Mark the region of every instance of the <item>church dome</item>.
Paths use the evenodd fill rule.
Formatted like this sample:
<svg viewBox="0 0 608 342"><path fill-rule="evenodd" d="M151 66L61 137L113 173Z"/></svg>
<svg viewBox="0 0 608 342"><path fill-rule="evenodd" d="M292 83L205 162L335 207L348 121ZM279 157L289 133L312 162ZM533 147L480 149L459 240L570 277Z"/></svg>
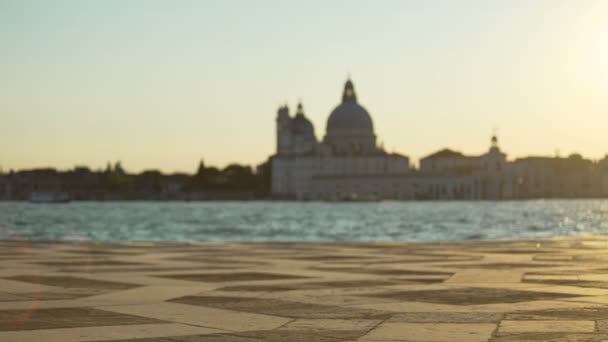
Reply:
<svg viewBox="0 0 608 342"><path fill-rule="evenodd" d="M302 136L309 139L315 139L314 127L310 120L305 117L303 110L301 102L298 106L297 112L293 120L293 124L292 129L293 134Z"/></svg>
<svg viewBox="0 0 608 342"><path fill-rule="evenodd" d="M358 104L353 82L349 79L345 84L342 99L342 103L333 110L328 119L326 134L323 142L330 147L333 153L344 154L353 154L357 155L377 153L376 140L374 132L372 120L367 110Z"/></svg>
<svg viewBox="0 0 608 342"><path fill-rule="evenodd" d="M374 135L373 130L373 125L371 117L365 108L358 104L352 81L348 80L345 85L343 94L342 103L333 110L328 119L326 133L329 135L344 133L348 133L360 135Z"/></svg>

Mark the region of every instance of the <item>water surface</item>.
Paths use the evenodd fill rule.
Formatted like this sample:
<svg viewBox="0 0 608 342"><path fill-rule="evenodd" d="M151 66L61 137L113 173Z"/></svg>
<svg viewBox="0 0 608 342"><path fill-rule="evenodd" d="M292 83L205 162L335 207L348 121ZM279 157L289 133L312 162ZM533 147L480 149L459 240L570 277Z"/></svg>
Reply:
<svg viewBox="0 0 608 342"><path fill-rule="evenodd" d="M535 201L492 202L386 202L364 203L286 202L74 202L66 204L33 204L25 202L0 202L0 238L12 238L36 240L102 240L119 241L134 240L179 241L372 241L382 240L403 241L514 239L541 238L555 236L608 233L608 200L539 200Z"/></svg>

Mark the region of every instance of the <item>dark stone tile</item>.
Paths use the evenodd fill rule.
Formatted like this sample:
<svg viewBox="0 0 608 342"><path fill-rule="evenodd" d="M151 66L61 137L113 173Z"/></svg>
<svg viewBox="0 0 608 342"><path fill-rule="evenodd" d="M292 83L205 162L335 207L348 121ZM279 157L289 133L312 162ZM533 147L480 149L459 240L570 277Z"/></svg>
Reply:
<svg viewBox="0 0 608 342"><path fill-rule="evenodd" d="M276 299L260 299L254 298L232 297L194 296L188 296L170 300L170 301L184 304L204 306L222 309L271 315L294 318L363 319L383 319L391 316L384 312L373 310L352 308L329 305L322 305L280 300Z"/></svg>
<svg viewBox="0 0 608 342"><path fill-rule="evenodd" d="M236 291L238 292L242 291L249 292L278 292L298 290L307 289L322 288L320 287L311 287L292 285L245 285L241 286L232 286L224 287L217 290L221 291L225 291L232 292Z"/></svg>
<svg viewBox="0 0 608 342"><path fill-rule="evenodd" d="M507 314L504 319L515 320L548 320L552 319L575 320L595 320L608 319L608 307L594 307L590 308L557 309L545 310L525 311Z"/></svg>
<svg viewBox="0 0 608 342"><path fill-rule="evenodd" d="M59 267L82 266L130 266L143 265L145 264L133 262L127 262L112 260L88 260L81 258L77 260L63 261L50 261L34 262L37 264L48 266Z"/></svg>
<svg viewBox="0 0 608 342"><path fill-rule="evenodd" d="M175 342L179 340L177 340L169 338L137 338L133 339L128 339L114 340L94 341L92 342Z"/></svg>
<svg viewBox="0 0 608 342"><path fill-rule="evenodd" d="M335 255L313 255L311 256L298 256L286 257L289 259L295 260L318 261L329 261L327 262L333 261L356 260L358 261L363 260L373 260L377 261L379 259L365 256Z"/></svg>
<svg viewBox="0 0 608 342"><path fill-rule="evenodd" d="M557 261L564 262L569 262L575 259L575 256L564 254L546 254L542 255L535 255L533 258L534 261L544 261L553 262Z"/></svg>
<svg viewBox="0 0 608 342"><path fill-rule="evenodd" d="M305 290L327 288L345 288L368 287L395 285L401 283L396 281L386 281L364 280L355 280L353 281L335 281L303 283L279 285L254 285L230 286L218 289L222 291L239 291L262 292L278 292L282 291Z"/></svg>
<svg viewBox="0 0 608 342"><path fill-rule="evenodd" d="M158 320L89 308L54 308L52 309L9 310L0 310L0 331L29 330L82 327L122 325L166 323Z"/></svg>
<svg viewBox="0 0 608 342"><path fill-rule="evenodd" d="M362 265L370 266L398 264L415 264L423 262L459 262L478 261L483 260L483 256L454 256L454 257L438 255L434 256L429 256L425 255L425 257L420 259L416 259L388 260L369 262L361 262Z"/></svg>
<svg viewBox="0 0 608 342"><path fill-rule="evenodd" d="M103 249L99 249L95 248L96 249L69 250L63 252L76 254L95 255L137 255L138 253L134 251L120 250Z"/></svg>
<svg viewBox="0 0 608 342"><path fill-rule="evenodd" d="M370 280L348 280L344 281L334 281L318 282L306 283L314 286L319 286L325 288L350 288L367 287L386 286L399 284L401 282L394 281Z"/></svg>
<svg viewBox="0 0 608 342"><path fill-rule="evenodd" d="M84 267L76 268L64 268L59 270L60 272L77 273L88 273L92 274L101 273L117 273L140 272L157 272L180 271L190 271L213 270L230 270L234 267L224 266L204 267L198 266L196 267L127 267L117 268L113 267L107 268L108 267L100 268L88 268Z"/></svg>
<svg viewBox="0 0 608 342"><path fill-rule="evenodd" d="M596 330L599 332L604 333L608 333L608 320L606 316L605 315L601 315L603 316L602 319L600 319L596 320Z"/></svg>
<svg viewBox="0 0 608 342"><path fill-rule="evenodd" d="M99 293L99 291L90 291L86 292L38 292L30 293L8 294L0 293L0 302L21 301L30 301L53 300L74 299L83 297L88 296Z"/></svg>
<svg viewBox="0 0 608 342"><path fill-rule="evenodd" d="M431 271L407 270L401 269L392 269L372 268L350 267L312 267L312 269L323 271L337 272L354 273L359 274L382 275L413 275L411 276L420 275L428 275L447 276L452 276L453 272Z"/></svg>
<svg viewBox="0 0 608 342"><path fill-rule="evenodd" d="M399 313L392 315L388 322L398 322L421 323L499 323L503 316L503 313L491 313L477 312L473 313L469 312L407 312L405 313Z"/></svg>
<svg viewBox="0 0 608 342"><path fill-rule="evenodd" d="M574 255L573 258L574 261L589 262L603 262L608 261L608 254L584 254L580 255Z"/></svg>
<svg viewBox="0 0 608 342"><path fill-rule="evenodd" d="M229 273L218 273L196 274L161 275L157 277L162 277L180 280L198 281L205 282L227 282L246 281L269 280L298 279L309 278L307 277L297 276L282 274L256 272L233 272Z"/></svg>
<svg viewBox="0 0 608 342"><path fill-rule="evenodd" d="M531 263L491 263L487 264L453 264L445 265L445 267L464 269L480 269L501 270L505 270L517 268L548 268L555 267L560 265L543 264Z"/></svg>
<svg viewBox="0 0 608 342"><path fill-rule="evenodd" d="M540 342L538 341L547 342L604 342L608 338L608 334L584 333L570 333L548 332L543 333L529 333L495 337L491 338L488 342Z"/></svg>
<svg viewBox="0 0 608 342"><path fill-rule="evenodd" d="M319 332L314 331L288 330L268 330L264 331L250 331L230 334L236 336L250 338L271 342L282 342L286 341L293 342L322 342L343 341L349 338L348 336L341 338L319 335Z"/></svg>
<svg viewBox="0 0 608 342"><path fill-rule="evenodd" d="M0 292L0 302L20 301L25 301L30 300L30 298L26 296L19 294L15 294L4 292Z"/></svg>
<svg viewBox="0 0 608 342"><path fill-rule="evenodd" d="M402 283L419 284L427 284L440 283L444 282L447 278L448 277L444 278L395 278L391 278L391 280L396 281L398 281Z"/></svg>
<svg viewBox="0 0 608 342"><path fill-rule="evenodd" d="M198 335L186 336L172 337L170 341L173 342L257 342L264 341L260 339L240 336L221 334L211 334L209 335Z"/></svg>
<svg viewBox="0 0 608 342"><path fill-rule="evenodd" d="M538 249L534 248L524 248L520 249L492 249L474 250L477 252L488 253L511 254L529 254L550 253L555 253L556 251L554 250L539 248Z"/></svg>
<svg viewBox="0 0 608 342"><path fill-rule="evenodd" d="M138 285L106 281L96 280L91 279L66 276L46 276L24 275L4 278L9 280L20 281L31 283L38 284L68 288L78 288L101 289L128 289L140 286Z"/></svg>
<svg viewBox="0 0 608 342"><path fill-rule="evenodd" d="M527 283L544 284L551 285L574 286L578 287L595 288L599 288L604 289L608 288L608 282L600 281L571 280L565 279L527 279L523 278L522 282Z"/></svg>
<svg viewBox="0 0 608 342"><path fill-rule="evenodd" d="M574 297L578 295L560 293L520 291L504 289L482 288L453 288L455 289L437 290L411 291L392 292L373 294L366 294L367 297L375 297L409 301L457 305L468 305L521 302L539 300L548 300L553 299Z"/></svg>

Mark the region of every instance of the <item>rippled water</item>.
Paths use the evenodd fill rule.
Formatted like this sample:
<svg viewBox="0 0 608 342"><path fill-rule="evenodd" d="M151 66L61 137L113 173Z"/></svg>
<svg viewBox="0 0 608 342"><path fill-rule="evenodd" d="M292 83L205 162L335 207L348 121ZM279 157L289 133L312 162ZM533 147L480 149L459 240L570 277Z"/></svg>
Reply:
<svg viewBox="0 0 608 342"><path fill-rule="evenodd" d="M154 240L187 241L248 241L271 240L312 241L427 240L519 239L571 235L608 233L608 200L548 200L543 201L493 202L389 202L367 203L281 202L75 202L67 204L33 204L22 202L0 202L0 238L13 238L37 240Z"/></svg>

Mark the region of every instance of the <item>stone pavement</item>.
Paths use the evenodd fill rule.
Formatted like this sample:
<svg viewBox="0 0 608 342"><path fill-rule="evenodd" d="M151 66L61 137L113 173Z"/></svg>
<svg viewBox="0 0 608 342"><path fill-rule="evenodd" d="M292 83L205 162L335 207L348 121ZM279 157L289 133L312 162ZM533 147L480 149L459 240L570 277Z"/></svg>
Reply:
<svg viewBox="0 0 608 342"><path fill-rule="evenodd" d="M170 342L352 341L608 341L608 237L586 237L530 241L419 243L327 243L319 244L289 243L161 244L143 243L123 244L0 242L0 341L38 342L107 341Z"/></svg>

